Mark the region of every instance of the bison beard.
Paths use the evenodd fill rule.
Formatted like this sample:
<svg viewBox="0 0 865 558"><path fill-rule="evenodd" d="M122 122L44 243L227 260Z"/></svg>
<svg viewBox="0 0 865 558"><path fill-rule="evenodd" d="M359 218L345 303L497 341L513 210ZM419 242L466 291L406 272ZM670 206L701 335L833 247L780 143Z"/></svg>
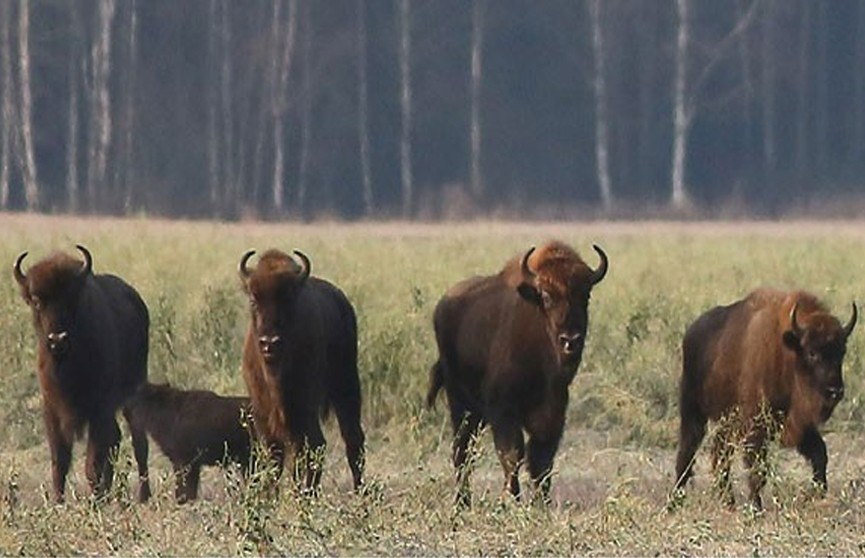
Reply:
<svg viewBox="0 0 865 558"><path fill-rule="evenodd" d="M96 497L100 498L110 490L113 478L113 458L119 446L120 432L115 415L138 385L146 381L147 369L149 317L146 306L136 291L119 277L92 273L92 257L87 249L79 245L78 249L84 257L83 263L64 253L56 253L36 263L25 273L21 268L27 252L22 253L14 263L13 272L22 296L31 308L37 341L37 370L43 404L43 416L51 455L53 488L56 501L63 501L67 474L71 464L73 442L86 426L88 431L86 476ZM139 501L147 500L150 495L147 465L148 446L146 435L130 423L131 436L140 479ZM128 423L128 413L123 409Z"/></svg>
<svg viewBox="0 0 865 558"><path fill-rule="evenodd" d="M127 405L129 419L139 429L148 433L171 462L176 476L176 499L180 504L197 498L201 467L205 465L225 466L232 462L238 464L244 477L248 476L251 465L251 436L243 422L249 408L249 397L225 397L206 390L179 390L167 384L142 384Z"/></svg>
<svg viewBox="0 0 865 558"><path fill-rule="evenodd" d="M469 443L485 423L491 426L495 445L504 473L506 491L517 498L520 491L518 472L524 459L540 496L548 502L553 461L563 430L568 397L568 388L579 366L588 329L588 303L592 288L604 278L608 265L606 254L595 246L602 263L593 271L572 248L558 241L550 241L536 250L531 249L521 258L514 258L496 275L468 279L452 287L437 304L433 315L439 358L430 371L427 404L432 406L440 389L446 390L454 436L453 461L457 474L457 505L470 504L468 454ZM528 435L528 443L524 442L524 430Z"/></svg>
<svg viewBox="0 0 865 558"><path fill-rule="evenodd" d="M843 396L842 362L846 351L846 342L857 321L857 309L854 302L851 319L843 326L813 295L802 291L789 293L760 288L732 305L713 308L697 319L688 329L683 339L683 370L680 388L680 435L674 494L679 494L693 473L694 456L705 435L707 420L719 421L712 449L712 467L718 481L722 499L731 507L734 503L730 475L731 456L736 442L743 442L745 463L749 470L749 490L751 503L758 509L762 507L761 490L765 483L764 461L767 440L780 431L783 446L796 448L812 465L814 482L822 495L826 490L827 451L818 427L829 418Z"/></svg>
<svg viewBox="0 0 865 558"><path fill-rule="evenodd" d="M361 395L357 364L357 329L354 309L342 291L329 282L310 275L311 265L309 259L299 251L294 252L303 264L299 265L287 254L272 249L262 254L255 268L251 270L246 266L254 251L247 252L240 260L239 271L243 287L250 300L251 316L243 351L243 373L251 401L257 434L270 449L281 471L286 444L297 477L303 477L303 489L316 492L320 481L322 453L325 445L320 420L330 409L334 410L346 448L346 455L356 491L361 486L364 460L364 434L360 423Z"/></svg>

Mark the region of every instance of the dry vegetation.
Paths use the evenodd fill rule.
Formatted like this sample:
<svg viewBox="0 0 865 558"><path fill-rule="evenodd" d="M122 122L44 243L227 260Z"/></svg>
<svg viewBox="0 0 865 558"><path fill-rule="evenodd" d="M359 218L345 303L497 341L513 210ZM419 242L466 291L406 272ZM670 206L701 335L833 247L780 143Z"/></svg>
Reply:
<svg viewBox="0 0 865 558"><path fill-rule="evenodd" d="M143 507L131 501L135 479L128 440L122 446L115 500L99 506L87 499L81 443L76 448L69 502L59 506L48 501L49 457L43 437L29 311L17 295L11 275L0 283L0 523L0 554L227 555L231 554L688 555L849 555L865 553L865 443L862 439L865 391L862 366L865 332L854 331L846 363L847 395L826 428L829 451L829 494L821 501L809 497L807 464L793 452L775 449L771 455L766 511L758 515L743 506L728 512L713 497L705 449L698 453L697 475L681 508L666 512L667 494L673 482L680 339L686 325L708 306L733 300L756 286L805 287L821 295L838 313L846 315L850 299L865 301L860 278L865 276L865 226L858 223L718 224L653 223L401 225L397 224L231 225L140 220L75 219L0 215L0 262L10 263L25 248L34 259L81 242L93 251L95 271L118 272L139 288L152 312L150 379L227 394L244 392L238 361L247 312L235 272L239 256L248 248L301 248L313 259L313 271L341 285L358 308L365 425L368 435L368 488L362 496L353 495L342 445L332 424L326 434L330 442L321 498L312 501L293 495L284 481L278 499L261 493L257 481L241 487L235 475L209 469L202 481L202 499L190 505L175 505L169 465L153 445L151 456L156 496ZM451 282L471 274L492 272L515 253L548 237L559 237L581 249L593 265L591 243L600 243L610 256L610 273L592 297L589 339L583 365L572 387L568 425L556 463L553 506L546 510L500 498L500 470L487 433L478 445L474 508L456 514L449 457L450 434L442 400L433 412L422 407L427 371L435 356L430 316L438 296ZM744 499L740 469L735 484L739 503Z"/></svg>

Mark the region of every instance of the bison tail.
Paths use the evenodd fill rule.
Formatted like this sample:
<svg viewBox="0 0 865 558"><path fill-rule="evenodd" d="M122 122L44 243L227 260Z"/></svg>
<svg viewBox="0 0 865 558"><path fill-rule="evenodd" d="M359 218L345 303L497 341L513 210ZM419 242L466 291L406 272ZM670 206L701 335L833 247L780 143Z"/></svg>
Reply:
<svg viewBox="0 0 865 558"><path fill-rule="evenodd" d="M430 368L429 375L429 386L426 398L426 403L428 408L432 408L434 406L438 393L444 385L444 372L441 360L439 360Z"/></svg>

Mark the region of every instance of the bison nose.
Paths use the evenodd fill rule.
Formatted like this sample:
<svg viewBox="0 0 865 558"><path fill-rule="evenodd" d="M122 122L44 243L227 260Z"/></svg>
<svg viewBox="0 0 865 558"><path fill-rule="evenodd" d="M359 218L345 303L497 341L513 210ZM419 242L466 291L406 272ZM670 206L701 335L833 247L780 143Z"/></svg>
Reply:
<svg viewBox="0 0 865 558"><path fill-rule="evenodd" d="M47 335L48 348L51 353L55 355L60 355L66 352L68 345L68 332L65 331L61 332L52 332Z"/></svg>
<svg viewBox="0 0 865 558"><path fill-rule="evenodd" d="M567 356L575 353L580 349L583 337L581 333L577 333L573 334L560 334L558 339L561 349Z"/></svg>
<svg viewBox="0 0 865 558"><path fill-rule="evenodd" d="M269 357L274 354L280 342L280 336L276 335L272 336L260 336L258 339L259 346L262 353L265 357Z"/></svg>
<svg viewBox="0 0 865 558"><path fill-rule="evenodd" d="M826 393L829 399L836 402L841 400L844 396L844 391L845 391L843 386L839 387L831 387L827 388Z"/></svg>

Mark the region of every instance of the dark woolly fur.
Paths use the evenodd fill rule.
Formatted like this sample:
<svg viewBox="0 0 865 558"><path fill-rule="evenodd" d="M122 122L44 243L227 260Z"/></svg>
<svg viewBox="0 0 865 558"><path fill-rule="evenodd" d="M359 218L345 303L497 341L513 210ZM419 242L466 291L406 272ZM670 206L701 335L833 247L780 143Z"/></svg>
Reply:
<svg viewBox="0 0 865 558"><path fill-rule="evenodd" d="M250 405L248 397L234 396L221 396L206 390L182 390L174 388L167 384L146 384L141 386L127 405L131 422L148 433L171 462L176 476L176 498L180 503L197 498L201 467L216 465L223 466L233 462L239 464L245 477L251 468L251 431L248 427Z"/></svg>

